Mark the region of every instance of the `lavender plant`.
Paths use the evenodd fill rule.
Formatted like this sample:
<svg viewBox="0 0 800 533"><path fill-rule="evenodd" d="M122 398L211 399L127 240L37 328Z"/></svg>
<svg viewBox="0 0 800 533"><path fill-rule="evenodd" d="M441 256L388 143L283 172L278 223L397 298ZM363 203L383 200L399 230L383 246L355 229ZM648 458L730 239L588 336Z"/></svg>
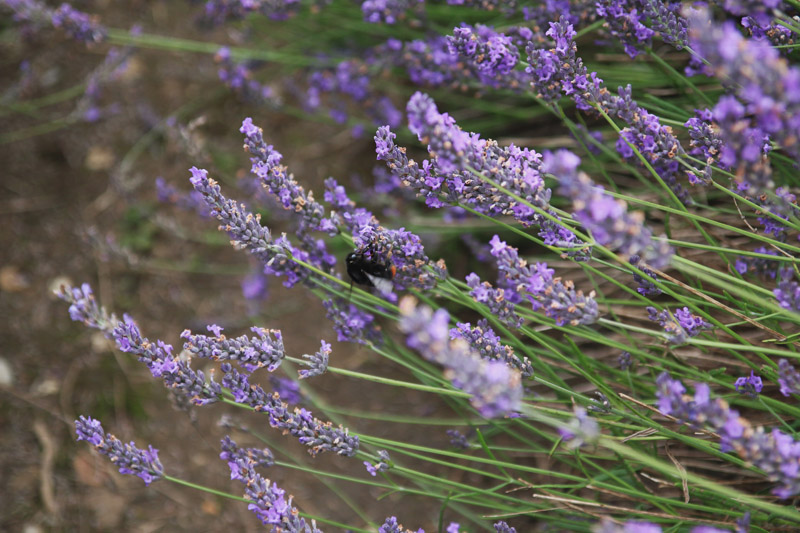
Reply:
<svg viewBox="0 0 800 533"><path fill-rule="evenodd" d="M231 409L220 429L222 475L242 485L226 493L178 477L152 446L124 445L87 412L75 420L75 432L124 473L137 475L147 484L172 482L244 503L268 531L533 531L767 531L799 528L800 464L797 352L800 299L796 158L800 141L800 76L793 36L800 33L799 2L721 2L695 10L673 1L552 1L541 3L368 1L352 4L276 1L209 1L194 11L202 31L190 39L105 28L66 4L55 10L36 2L1 2L19 33L58 31L85 43L202 52L211 83L239 102L240 116L225 111L217 124L246 154L214 148L183 151L184 170L148 182L175 221L163 235L197 251L224 240L250 260L243 296L265 300L249 317L215 317L200 307L192 320L168 325L184 342L179 353L164 340L150 340L128 314L121 319L98 301L89 284L59 289L71 318L113 340L117 350L138 360L185 410ZM308 170L322 124L348 155L348 165L319 177ZM303 303L304 332L319 350L293 358L298 333L272 325L287 300ZM308 472L340 506L290 496L312 493L297 484ZM373 150L379 178L352 177L359 157ZM389 503L392 513L348 492L356 484ZM308 122L296 140L283 129L287 116ZM281 279L281 291L265 290L266 278ZM290 448L298 444L311 456L300 461ZM175 127L175 117L163 120L156 132ZM243 438L264 441L240 447Z"/></svg>

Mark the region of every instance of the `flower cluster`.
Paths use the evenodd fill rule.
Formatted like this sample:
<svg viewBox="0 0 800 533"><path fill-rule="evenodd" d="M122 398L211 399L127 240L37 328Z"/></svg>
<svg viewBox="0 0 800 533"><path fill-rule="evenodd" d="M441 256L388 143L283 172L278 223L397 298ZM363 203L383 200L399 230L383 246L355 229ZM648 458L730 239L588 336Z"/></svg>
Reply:
<svg viewBox="0 0 800 533"><path fill-rule="evenodd" d="M742 104L741 117L746 117L750 122L750 127L761 133L760 139L766 135L794 157L800 156L800 69L789 65L770 44L764 41L746 39L732 23L718 25L712 22L708 10L699 9L692 12L689 18L689 37L692 48L710 64L710 68L718 78L729 84ZM734 163L754 157L750 144L739 144L734 142L729 148L729 163ZM750 185L757 190L771 184L762 178ZM751 180L749 175L740 179ZM731 103L721 103L729 108ZM730 131L724 128L723 135Z"/></svg>
<svg viewBox="0 0 800 533"><path fill-rule="evenodd" d="M778 378L778 382L780 386L780 391L783 395L788 397L792 394L800 394L800 374L787 359L779 359Z"/></svg>
<svg viewBox="0 0 800 533"><path fill-rule="evenodd" d="M269 229L260 224L260 215L249 212L245 206L225 197L216 181L208 177L207 170L191 167L191 182L196 191L200 192L212 215L222 222L219 229L229 234L235 247L246 250L263 264L265 273L279 276L284 275L287 279L283 284L290 287L297 283L306 279L310 274L308 270L292 260L291 258L309 259L309 254L291 245L285 236L273 240Z"/></svg>
<svg viewBox="0 0 800 533"><path fill-rule="evenodd" d="M500 338L487 323L486 319L478 320L477 326L473 327L468 323L457 323L455 328L450 328L450 338L455 339L459 338L467 341L472 349L477 351L482 357L488 360L503 360L511 367L520 371L523 377L531 377L533 373L533 368L530 361L527 357L519 358L511 347L502 343Z"/></svg>
<svg viewBox="0 0 800 533"><path fill-rule="evenodd" d="M327 318L332 321L339 342L353 342L365 344L370 342L380 344L382 339L380 329L375 322L375 317L343 299L328 299L323 302Z"/></svg>
<svg viewBox="0 0 800 533"><path fill-rule="evenodd" d="M492 287L491 283L484 281L482 282L479 276L473 272L467 276L465 280L470 290L469 294L476 302L481 303L487 306L490 313L496 317L502 322L510 327L517 328L521 327L523 320L516 312L514 308L515 302L507 297L505 289ZM517 296L515 292L509 296Z"/></svg>
<svg viewBox="0 0 800 533"><path fill-rule="evenodd" d="M654 238L651 230L644 224L644 215L640 212L628 213L626 203L607 194L602 187L598 186L584 173L577 170L581 160L570 152L562 150L555 153L546 154L544 162L544 170L556 176L560 181L559 192L572 200L575 210L573 216L591 232L597 242L628 257L638 256L657 268L663 268L668 265L674 252L663 237Z"/></svg>
<svg viewBox="0 0 800 533"><path fill-rule="evenodd" d="M320 348L315 354L311 355L305 354L302 358L307 359L306 364L311 368L305 369L301 369L299 372L300 379L304 379L321 375L327 370L329 358L331 351L331 345L323 340Z"/></svg>
<svg viewBox="0 0 800 533"><path fill-rule="evenodd" d="M650 320L659 323L667 334L667 340L672 344L678 345L683 344L690 338L695 336L704 330L711 329L712 325L699 316L692 314L688 307L676 310L674 315L666 309L659 311L654 307L649 306L646 308Z"/></svg>
<svg viewBox="0 0 800 533"><path fill-rule="evenodd" d="M800 312L800 283L788 277L779 282L778 287L773 292L779 305L785 309L796 312Z"/></svg>
<svg viewBox="0 0 800 533"><path fill-rule="evenodd" d="M642 276L637 272L633 272L633 279L638 285L637 292L645 296L650 297L659 296L663 291L653 283L658 279L656 274L651 270L642 264L640 264L640 255L634 254L629 257L629 263L646 275Z"/></svg>
<svg viewBox="0 0 800 533"><path fill-rule="evenodd" d="M273 462L271 453L268 449L261 450L248 448L244 449L240 448L228 437L222 440L220 458L228 463L231 473L231 479L239 480L245 487L244 497L253 502L248 505L248 509L255 513L264 525L270 526L273 532L289 531L301 533L323 533L316 526L316 522L312 520L310 525L300 516L298 510L292 506L292 496L286 497L286 492L268 479L256 472L256 467L271 466Z"/></svg>
<svg viewBox="0 0 800 533"><path fill-rule="evenodd" d="M434 312L430 307L417 304L413 297L404 297L400 303L401 318L399 328L408 336L407 343L410 347L419 351L424 357L441 365L446 368L445 376L450 379L454 386L472 395L471 403L483 416L490 418L511 414L518 408L522 397L521 377L519 372L508 367L504 361L487 361L472 351L466 341L461 339L449 340L449 313L443 309L439 309Z"/></svg>
<svg viewBox="0 0 800 533"><path fill-rule="evenodd" d="M447 113L440 113L431 97L417 92L409 101L407 108L410 128L427 147L432 159L424 161L422 166L407 158L405 149L394 144L395 135L387 128L379 129L375 137L378 160L384 160L391 171L397 174L404 184L426 198L426 204L434 208L443 205L442 198L452 205L462 203L488 216L511 216L528 226L535 223L540 226L539 235L547 245L561 247L577 257L586 255L585 245L567 228L558 222L558 217L549 207L550 189L546 188L540 172L541 155L531 150L519 148L513 145L502 149L496 141L481 139L478 134L464 132ZM544 217L540 211L547 212L550 216Z"/></svg>
<svg viewBox="0 0 800 533"><path fill-rule="evenodd" d="M361 4L361 8L364 16L364 20L371 23L378 23L393 24L406 18L406 11L416 5L422 3L422 0L364 0Z"/></svg>
<svg viewBox="0 0 800 533"><path fill-rule="evenodd" d="M242 100L256 104L270 104L275 97L275 93L271 87L263 84L254 78L252 66L247 63L232 61L229 47L222 47L217 53L214 59L219 64L218 77L222 82L239 96Z"/></svg>
<svg viewBox="0 0 800 533"><path fill-rule="evenodd" d="M767 276L775 280L780 269L780 261L767 259L763 257L739 256L734 263L735 270L740 274L750 273L760 276ZM777 256L779 254L774 250L764 247L758 247L753 252L765 255Z"/></svg>
<svg viewBox="0 0 800 533"><path fill-rule="evenodd" d="M757 397L760 392L762 391L763 387L762 379L754 374L755 373L751 369L751 373L749 377L739 377L735 382L736 391L741 394L745 394L753 398Z"/></svg>
<svg viewBox="0 0 800 533"><path fill-rule="evenodd" d="M735 410L731 409L723 399L712 398L707 384L701 383L696 384L694 397L688 396L682 382L673 379L666 373L662 373L657 379L658 408L662 413L672 416L694 428L704 428L720 434L722 452L734 451L741 457L763 471L770 480L778 484L772 492L780 498L785 499L800 493L800 443L778 429L774 429L770 432L761 427L754 427Z"/></svg>
<svg viewBox="0 0 800 533"><path fill-rule="evenodd" d="M113 313L109 314L97 301L89 284L84 282L80 288L63 285L56 294L60 298L70 304L69 309L70 318L74 321L81 322L88 327L102 331L107 337L110 336L114 328L119 321Z"/></svg>
<svg viewBox="0 0 800 533"><path fill-rule="evenodd" d="M236 361L251 372L256 369L265 367L270 372L276 370L285 356L285 352L281 332L277 330L270 330L258 327L252 327L251 331L257 335L253 337L242 336L232 339L226 337L219 326L213 325L207 327L209 331L214 333L214 338L203 335L194 335L187 329L181 333L181 338L186 339L183 348L194 355L216 361Z"/></svg>
<svg viewBox="0 0 800 533"><path fill-rule="evenodd" d="M84 440L93 445L98 452L109 457L113 464L119 467L119 472L123 474L131 474L140 477L147 485L164 477L164 469L158 457L158 450L149 445L146 450L137 448L133 442L126 445L110 433L105 433L100 421L82 415L74 422L78 441Z"/></svg>
<svg viewBox="0 0 800 533"><path fill-rule="evenodd" d="M107 31L94 17L75 9L69 3L62 3L57 9L52 10L43 3L36 0L1 0L0 5L13 10L15 21L24 24L24 28L29 31L35 28L39 28L49 23L54 27L62 29L71 38L90 45L104 41L107 37Z"/></svg>
<svg viewBox="0 0 800 533"><path fill-rule="evenodd" d="M677 180L680 167L676 158L685 152L669 126L662 125L657 117L640 106L633 100L631 86L619 87L617 95L611 94L594 71L590 73L577 53L577 47L574 41L576 32L563 16L560 21L551 23L547 33L555 42L555 47L548 50L527 46L529 65L526 70L531 77L534 90L545 102L555 102L563 94L574 100L578 108L585 111L599 109L610 117L620 119L629 126L622 129L616 147L621 156L634 162L639 161L633 147L647 159L657 173L684 204L692 202L688 192Z"/></svg>
<svg viewBox="0 0 800 533"><path fill-rule="evenodd" d="M497 32L486 26L482 25L471 26L464 25L454 29L453 35L447 37L450 52L466 63L475 74L474 78L483 85L513 88L524 87L524 71L514 71L519 61L519 50L511 37ZM531 29L519 27L519 31L526 31L525 42L533 36Z"/></svg>
<svg viewBox="0 0 800 533"><path fill-rule="evenodd" d="M519 257L517 249L509 246L496 235L490 241L492 254L497 260L498 269L503 278L505 284L517 294L528 298L534 310L541 310L559 326L568 325L591 324L597 320L598 310L593 291L587 295L576 289L571 281L562 282L560 278L553 278L554 270L547 267L547 263L537 263L531 266Z"/></svg>
<svg viewBox="0 0 800 533"><path fill-rule="evenodd" d="M300 443L309 447L309 452L312 456L322 451L330 451L343 456L354 456L359 449L359 437L349 435L347 429L342 427L336 428L329 422L323 422L313 417L309 411L303 408L295 408L291 411L286 403L282 402L280 396L276 393L268 394L261 386L251 384L247 375L239 372L228 363L223 363L220 368L224 374L222 384L231 391L236 402L252 407L257 412L267 413L271 426L298 438Z"/></svg>

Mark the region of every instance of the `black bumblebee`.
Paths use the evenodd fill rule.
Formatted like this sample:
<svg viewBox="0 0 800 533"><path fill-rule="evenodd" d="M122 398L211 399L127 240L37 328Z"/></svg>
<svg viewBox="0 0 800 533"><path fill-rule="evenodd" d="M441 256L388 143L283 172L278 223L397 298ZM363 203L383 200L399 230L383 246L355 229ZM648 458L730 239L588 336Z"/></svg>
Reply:
<svg viewBox="0 0 800 533"><path fill-rule="evenodd" d="M373 258L369 257L369 250L363 248L350 253L346 258L346 266L347 272L353 282L360 285L375 287L383 294L391 293L393 287L392 280L396 273L396 268L389 259L384 264Z"/></svg>

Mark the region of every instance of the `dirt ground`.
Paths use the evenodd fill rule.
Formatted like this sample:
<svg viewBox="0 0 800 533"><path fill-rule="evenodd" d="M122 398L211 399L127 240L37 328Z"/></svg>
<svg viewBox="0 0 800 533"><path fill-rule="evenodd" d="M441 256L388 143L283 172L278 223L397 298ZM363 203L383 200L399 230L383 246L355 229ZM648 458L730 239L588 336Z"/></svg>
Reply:
<svg viewBox="0 0 800 533"><path fill-rule="evenodd" d="M162 481L146 488L140 479L118 474L111 463L74 439L73 421L79 414L93 415L122 440L156 446L168 474L239 495L242 488L229 480L227 466L218 459L219 441L226 432L216 425L221 415L234 412L218 405L197 410L194 417L171 406L163 387L134 359L117 351L102 335L70 320L66 305L51 294L58 284L90 282L102 304L118 313L128 312L140 323L144 335L180 346L179 332L217 322L240 335L252 324L282 330L288 353L297 356L317 350L320 338L336 340L319 300L300 287L289 291L272 282L269 298L255 314L243 297L238 283L250 267L246 256L229 248L213 221L157 203L154 182L157 175L188 191L188 168L195 165L234 171L250 167L237 130L243 116L257 118L303 184L321 192L321 180L332 174L346 182L355 159L370 165L374 157L369 137L356 142L335 128L295 120L244 104L219 87L211 56L139 51L124 76L104 89L103 103L115 112L92 124L81 121L59 128L57 123L75 112L76 98L29 110L12 106L16 102L34 101L78 84L102 61L108 47L88 49L50 30L23 42L8 37L0 43L0 107L3 141L0 147L0 371L0 531L255 531L264 529L245 505ZM393 414L432 412L429 398L403 398L328 374L315 380L314 391L338 404ZM293 495L304 511L335 520L354 521L354 514L314 477L276 466L268 475ZM407 526L431 528L439 511L410 498L376 501L377 492L353 483L338 486L374 519L408 512ZM278 459L296 458L307 466L368 478L359 461L322 455L312 462L298 444L270 429L263 419L236 414L238 420L265 435L289 456L275 452ZM331 364L365 372L388 373L370 352L351 344L334 344ZM201 120L189 137L152 131L153 125L184 105L206 99L206 104L186 115L182 123ZM162 20L180 20L187 12L160 2L152 12ZM130 23L108 3L103 22L125 27ZM28 59L36 76L27 86L19 69L22 59ZM254 438L236 430L231 435L243 445L258 445ZM197 29L187 23L173 35L197 36ZM377 423L358 429L379 436L386 431Z"/></svg>

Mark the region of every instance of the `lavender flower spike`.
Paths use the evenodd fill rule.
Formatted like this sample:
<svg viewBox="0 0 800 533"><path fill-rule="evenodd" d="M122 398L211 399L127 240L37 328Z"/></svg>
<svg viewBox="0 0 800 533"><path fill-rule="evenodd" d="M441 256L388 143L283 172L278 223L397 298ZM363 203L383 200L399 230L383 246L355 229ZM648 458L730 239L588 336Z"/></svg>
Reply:
<svg viewBox="0 0 800 533"><path fill-rule="evenodd" d="M306 364L311 368L307 369L301 369L299 372L300 379L305 379L323 374L327 370L329 357L331 352L331 345L323 340L321 342L321 348L313 355L303 355L303 358L307 360Z"/></svg>
<svg viewBox="0 0 800 533"><path fill-rule="evenodd" d="M195 189L201 193L212 214L221 222L219 229L227 232L232 238L231 243L237 248L247 250L266 266L265 272L277 275L286 275L289 286L308 277L309 271L289 259L297 250L291 246L285 236L274 241L269 230L260 224L260 216L248 212L245 207L225 197L216 181L208 177L208 171L192 167L190 180Z"/></svg>
<svg viewBox="0 0 800 533"><path fill-rule="evenodd" d="M413 297L404 297L400 303L400 329L408 335L407 345L417 350L426 358L446 367L445 376L458 388L472 395L471 403L482 415L488 418L506 415L518 409L522 396L521 378L519 372L511 369L503 361L487 361L481 358L469 348L468 343L462 339L449 340L449 314L445 309L439 309L434 312L429 306L419 305Z"/></svg>
<svg viewBox="0 0 800 533"><path fill-rule="evenodd" d="M570 152L562 150L555 153L546 153L542 169L556 176L560 182L559 192L564 196L572 199L576 210L574 217L590 231L599 243L628 257L638 255L653 267L661 269L668 265L674 251L663 238L654 238L651 231L644 223L643 213L628 214L625 201L615 199L606 193L602 187L598 186L584 173L577 170L581 160Z"/></svg>
<svg viewBox="0 0 800 533"><path fill-rule="evenodd" d="M276 370L285 356L285 352L281 332L277 330L270 330L258 327L250 328L257 336L249 338L244 335L234 339L229 339L221 332L221 328L213 326L208 326L209 331L213 332L216 336L193 335L188 329L181 333L181 337L186 339L183 348L191 353L200 357L211 359L215 361L236 361L246 366L250 372L258 368L266 367L269 372Z"/></svg>
<svg viewBox="0 0 800 533"><path fill-rule="evenodd" d="M800 394L800 374L787 359L779 359L778 381L780 388L780 392L787 397L793 394Z"/></svg>
<svg viewBox="0 0 800 533"><path fill-rule="evenodd" d="M235 401L251 407L257 412L265 412L269 417L269 423L273 427L298 438L299 442L309 447L309 453L313 456L322 451L333 451L339 455L351 457L357 453L359 446L359 437L348 435L347 429L342 427L336 428L329 422L323 422L313 417L312 413L303 408L295 408L292 412L287 404L283 402L277 393L268 394L261 386L251 385L247 375L239 372L226 362L220 366L224 376L222 382L232 393Z"/></svg>
<svg viewBox="0 0 800 533"><path fill-rule="evenodd" d="M100 307L95 298L91 286L87 283L83 283L80 288L66 286L62 286L55 294L60 298L70 304L69 313L72 320L82 322L88 327L100 330L109 338L114 328L119 321L113 313L109 314L104 308Z"/></svg>
<svg viewBox="0 0 800 533"><path fill-rule="evenodd" d="M132 474L141 478L147 485L164 477L164 469L158 457L158 450L149 445L147 450L137 448L134 443L124 444L112 434L105 433L100 422L90 417L81 416L75 422L77 441L85 440L93 445L98 452L109 457L112 462L119 467L119 472L123 474Z"/></svg>
<svg viewBox="0 0 800 533"><path fill-rule="evenodd" d="M272 466L272 457L269 450L245 449L239 448L234 441L227 437L222 442L222 451L219 457L226 461L231 471L231 479L238 479L245 487L245 497L253 503L248 504L248 509L254 512L264 525L269 525L272 532L323 533L316 526L315 520L310 524L306 523L305 519L299 516L299 512L292 504L293 496L286 497L286 492L277 485L256 472L255 468L261 466Z"/></svg>
<svg viewBox="0 0 800 533"><path fill-rule="evenodd" d="M770 480L778 484L771 492L784 500L800 493L800 442L795 441L793 437L775 429L768 431L761 427L753 427L751 423L739 415L738 411L731 409L725 401L719 398L712 398L708 385L704 383L697 383L694 397L688 396L682 382L672 379L665 371L657 379L657 406L661 412L674 417L694 428L703 428L718 433L721 439L720 448L723 452L734 451L742 458L763 471Z"/></svg>

